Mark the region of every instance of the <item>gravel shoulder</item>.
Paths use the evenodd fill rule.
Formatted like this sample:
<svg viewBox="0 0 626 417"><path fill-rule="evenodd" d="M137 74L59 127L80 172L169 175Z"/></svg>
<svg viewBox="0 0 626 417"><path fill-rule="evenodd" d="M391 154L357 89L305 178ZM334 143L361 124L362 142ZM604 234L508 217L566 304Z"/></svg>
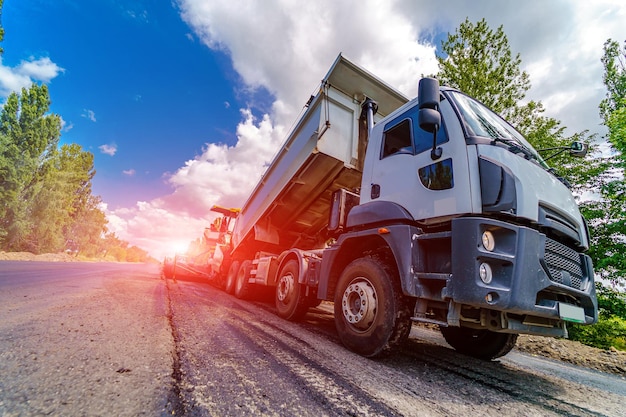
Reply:
<svg viewBox="0 0 626 417"><path fill-rule="evenodd" d="M516 349L522 352L533 355L545 357L556 360L565 362L579 366L597 370L603 372L615 374L620 376L626 379L626 352L615 350L617 349L605 350L584 345L578 342L565 339L557 339L538 336L520 335L516 345Z"/></svg>

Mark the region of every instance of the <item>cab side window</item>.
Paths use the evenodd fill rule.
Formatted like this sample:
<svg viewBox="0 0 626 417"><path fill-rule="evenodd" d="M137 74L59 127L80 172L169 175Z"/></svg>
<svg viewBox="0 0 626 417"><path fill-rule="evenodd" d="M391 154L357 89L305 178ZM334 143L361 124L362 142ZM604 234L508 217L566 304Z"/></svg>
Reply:
<svg viewBox="0 0 626 417"><path fill-rule="evenodd" d="M399 154L408 154L415 155L423 152L428 151L432 148L433 134L424 130L419 127L417 113L414 109L413 112L401 116L390 122L385 126L380 159L383 159L389 156ZM444 123L437 132L437 144L439 145L448 141Z"/></svg>
<svg viewBox="0 0 626 417"><path fill-rule="evenodd" d="M406 118L384 132L383 144L381 158L382 159L388 156L398 153L413 154L411 118Z"/></svg>

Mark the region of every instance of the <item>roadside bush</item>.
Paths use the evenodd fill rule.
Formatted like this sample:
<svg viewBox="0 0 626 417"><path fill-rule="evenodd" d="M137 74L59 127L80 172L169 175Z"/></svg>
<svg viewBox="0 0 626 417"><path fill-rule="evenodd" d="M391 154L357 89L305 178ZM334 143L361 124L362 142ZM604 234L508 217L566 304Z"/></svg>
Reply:
<svg viewBox="0 0 626 417"><path fill-rule="evenodd" d="M574 324L568 326L569 338L590 346L605 349L612 347L617 349L626 351L626 298L625 294L597 283L597 293L599 313L599 320L595 325L589 326L585 326Z"/></svg>
<svg viewBox="0 0 626 417"><path fill-rule="evenodd" d="M612 347L617 349L626 351L626 320L614 316L608 317L600 317L597 324L590 326L584 326L575 324L568 326L569 338L580 342L586 345L603 349L608 349Z"/></svg>

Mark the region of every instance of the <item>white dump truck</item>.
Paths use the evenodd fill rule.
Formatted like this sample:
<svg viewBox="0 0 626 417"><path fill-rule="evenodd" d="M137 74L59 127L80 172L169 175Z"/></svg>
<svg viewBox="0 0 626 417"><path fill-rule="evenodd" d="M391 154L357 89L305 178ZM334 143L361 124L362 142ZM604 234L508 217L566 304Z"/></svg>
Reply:
<svg viewBox="0 0 626 417"><path fill-rule="evenodd" d="M515 128L476 100L456 90L439 86L435 79L421 79L417 98L410 100L340 54L323 80L321 86L237 216L228 248L223 248L219 273L226 291L244 299L254 286L274 287L277 313L288 320L297 319L324 300L333 302L337 332L345 347L370 358L393 350L408 336L412 322L437 324L448 343L460 352L490 360L510 352L519 333L566 337L566 321L592 325L598 319L592 262L584 253L589 244L588 230L570 190ZM582 155L586 147L575 142L569 152Z"/></svg>

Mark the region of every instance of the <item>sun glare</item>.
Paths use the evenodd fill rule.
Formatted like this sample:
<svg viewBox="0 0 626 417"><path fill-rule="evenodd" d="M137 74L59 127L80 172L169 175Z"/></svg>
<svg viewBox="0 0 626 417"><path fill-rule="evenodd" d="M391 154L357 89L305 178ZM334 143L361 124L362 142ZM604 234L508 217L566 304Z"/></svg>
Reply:
<svg viewBox="0 0 626 417"><path fill-rule="evenodd" d="M174 241L169 245L170 251L172 255L177 254L182 254L186 253L188 248L189 242L185 241Z"/></svg>

